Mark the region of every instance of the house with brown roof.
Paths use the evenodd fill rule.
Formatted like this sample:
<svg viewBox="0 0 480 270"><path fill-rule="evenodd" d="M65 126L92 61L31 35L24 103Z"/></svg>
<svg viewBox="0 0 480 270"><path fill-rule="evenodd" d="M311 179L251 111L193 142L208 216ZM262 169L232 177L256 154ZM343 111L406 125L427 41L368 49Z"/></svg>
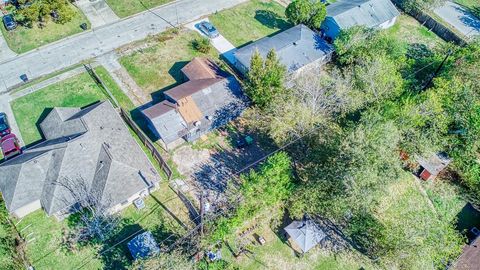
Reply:
<svg viewBox="0 0 480 270"><path fill-rule="evenodd" d="M247 102L239 83L232 75L224 71L217 65L213 61L206 58L195 58L181 70L186 80L186 82L164 92L164 96L165 100L142 111L147 120L149 128L168 147L182 140L189 141L194 141L204 134L225 124L239 116L246 107Z"/></svg>

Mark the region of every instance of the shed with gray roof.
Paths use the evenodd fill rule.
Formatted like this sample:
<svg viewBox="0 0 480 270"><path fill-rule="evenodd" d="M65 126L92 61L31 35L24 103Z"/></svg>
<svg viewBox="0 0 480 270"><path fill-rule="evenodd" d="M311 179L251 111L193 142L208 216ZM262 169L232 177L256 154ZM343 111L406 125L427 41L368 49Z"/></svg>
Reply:
<svg viewBox="0 0 480 270"><path fill-rule="evenodd" d="M312 220L306 217L300 221L294 221L285 228L285 231L289 234L290 238L304 253L307 252L314 247L324 239L326 235L322 229Z"/></svg>
<svg viewBox="0 0 480 270"><path fill-rule="evenodd" d="M160 179L158 174L141 148L131 136L123 121L113 107L110 102L106 101L92 105L84 109L76 108L54 108L41 123L40 127L46 140L25 150L24 153L0 165L0 188L8 210L18 217L22 217L35 210L43 208L47 214L59 217L77 210L73 207L78 203L74 199L66 184L72 181L77 182L81 181L89 188L89 192L96 193L100 201L108 204L111 211L115 212L130 204L133 200L157 187Z"/></svg>
<svg viewBox="0 0 480 270"><path fill-rule="evenodd" d="M271 37L266 37L259 40L237 50L234 54L236 62L235 66L239 71L245 75L249 69L252 56L257 50L264 59L268 53L273 49L276 53L280 61L286 68L289 73L294 72L304 67L315 63L320 64L329 61L334 48L330 45L317 34L304 25L300 24L284 31Z"/></svg>
<svg viewBox="0 0 480 270"><path fill-rule="evenodd" d="M400 14L397 9L390 0L341 0L327 6L327 16L322 24L321 29L325 36L334 39L338 36L341 31L356 26L363 26L371 28L376 28L385 29L393 26L397 18Z"/></svg>

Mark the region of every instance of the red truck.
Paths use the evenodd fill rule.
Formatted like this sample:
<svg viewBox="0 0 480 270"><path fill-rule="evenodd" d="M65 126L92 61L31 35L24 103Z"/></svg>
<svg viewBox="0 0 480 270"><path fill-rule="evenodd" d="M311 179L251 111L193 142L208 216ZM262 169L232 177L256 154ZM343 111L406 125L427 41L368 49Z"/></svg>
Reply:
<svg viewBox="0 0 480 270"><path fill-rule="evenodd" d="M5 160L9 159L17 155L22 153L22 151L18 140L16 136L12 133L9 134L5 136L3 136L0 140L0 146Z"/></svg>

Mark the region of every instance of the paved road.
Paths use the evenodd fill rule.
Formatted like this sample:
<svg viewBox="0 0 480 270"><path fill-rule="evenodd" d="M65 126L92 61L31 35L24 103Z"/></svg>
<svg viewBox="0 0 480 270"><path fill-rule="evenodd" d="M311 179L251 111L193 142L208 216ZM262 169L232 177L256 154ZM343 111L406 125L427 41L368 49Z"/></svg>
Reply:
<svg viewBox="0 0 480 270"><path fill-rule="evenodd" d="M444 5L440 7L435 9L434 12L444 20L466 36L471 37L476 35L480 35L480 19L474 16L465 8L453 2L447 1Z"/></svg>
<svg viewBox="0 0 480 270"><path fill-rule="evenodd" d="M180 0L169 5L163 6L111 24L77 35L70 37L19 56L0 64L0 93L21 83L19 76L26 73L30 80L59 70L88 59L102 55L133 41L143 39L152 34L159 33L172 26L167 22L174 24L183 24L223 9L230 8L247 0Z"/></svg>

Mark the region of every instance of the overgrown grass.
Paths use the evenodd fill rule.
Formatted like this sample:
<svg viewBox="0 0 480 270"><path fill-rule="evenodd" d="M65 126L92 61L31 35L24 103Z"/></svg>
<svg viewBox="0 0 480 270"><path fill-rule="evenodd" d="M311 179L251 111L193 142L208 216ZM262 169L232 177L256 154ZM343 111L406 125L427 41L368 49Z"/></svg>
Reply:
<svg viewBox="0 0 480 270"><path fill-rule="evenodd" d="M195 57L200 56L208 56L214 59L218 58L218 54L215 50L211 50L208 55L203 54L194 49L192 43L194 40L202 37L196 32L185 29L181 29L178 35L171 33L164 33L153 38L158 41L153 46L148 48L120 58L120 63L124 66L135 81L144 91L150 93L170 87L179 83L183 82L183 76L180 70L190 61Z"/></svg>
<svg viewBox="0 0 480 270"><path fill-rule="evenodd" d="M403 14L398 17L396 24L392 27L386 30L386 32L397 37L406 44L415 44L413 43L423 44L427 45L430 49L441 44L445 44L445 41L432 32L413 18L407 15Z"/></svg>
<svg viewBox="0 0 480 270"><path fill-rule="evenodd" d="M15 238L16 233L13 225L9 222L8 217L8 213L5 207L5 204L2 198L0 196L0 269L10 270L13 269L21 269L22 265L19 259L19 255L17 251L16 239Z"/></svg>
<svg viewBox="0 0 480 270"><path fill-rule="evenodd" d="M17 53L23 53L44 45L83 31L80 27L80 24L86 23L90 29L90 23L88 20L80 10L72 5L71 7L74 11L75 15L73 16L72 20L64 24L57 24L50 20L46 22L43 28L39 28L37 24L34 24L32 28L23 27L19 25L14 31L8 31L2 26L0 27L3 35L10 49Z"/></svg>
<svg viewBox="0 0 480 270"><path fill-rule="evenodd" d="M480 7L480 2L477 0L455 0L456 3L464 6L470 9L477 7Z"/></svg>
<svg viewBox="0 0 480 270"><path fill-rule="evenodd" d="M275 1L269 1L253 0L248 2L227 10L221 11L210 16L209 19L226 39L236 46L240 46L272 34L278 31L287 29L292 26L286 19L284 13L286 9Z"/></svg>
<svg viewBox="0 0 480 270"><path fill-rule="evenodd" d="M116 15L123 18L146 10L164 4L174 1L172 0L143 0L139 1L125 0L106 0L111 9L116 13Z"/></svg>

